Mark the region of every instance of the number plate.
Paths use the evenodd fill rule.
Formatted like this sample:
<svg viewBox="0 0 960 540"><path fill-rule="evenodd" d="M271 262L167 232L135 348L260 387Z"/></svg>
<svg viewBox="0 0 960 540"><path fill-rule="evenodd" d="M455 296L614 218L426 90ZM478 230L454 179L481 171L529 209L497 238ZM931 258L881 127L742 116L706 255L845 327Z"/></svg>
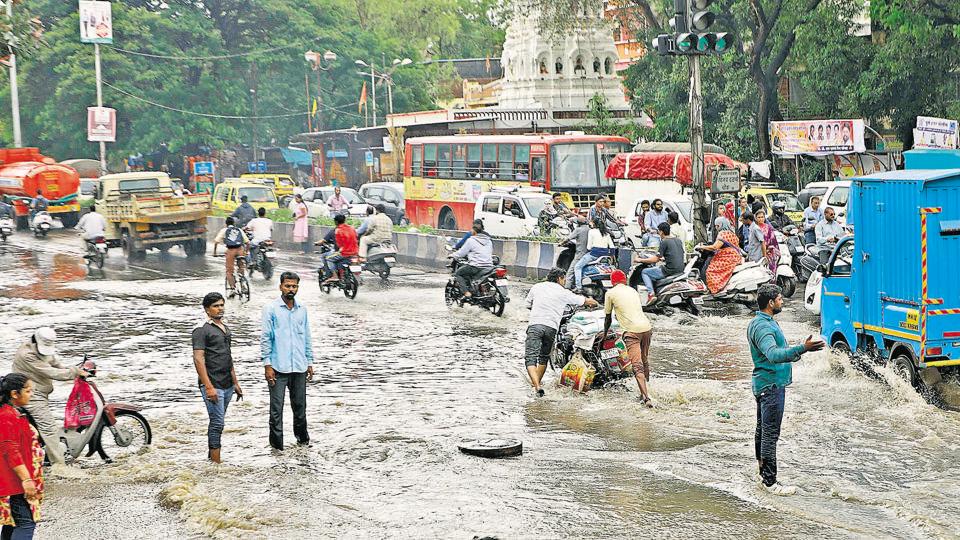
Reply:
<svg viewBox="0 0 960 540"><path fill-rule="evenodd" d="M106 244L97 244L96 247L97 250L102 252L106 252L107 251L107 247Z"/></svg>
<svg viewBox="0 0 960 540"><path fill-rule="evenodd" d="M495 282L496 286L501 287L505 287L509 284L507 279L496 279Z"/></svg>
<svg viewBox="0 0 960 540"><path fill-rule="evenodd" d="M276 257L276 252L270 251L266 251L265 254L266 257L271 259Z"/></svg>
<svg viewBox="0 0 960 540"><path fill-rule="evenodd" d="M385 257L384 260L385 262L390 263L396 263L396 259L393 257Z"/></svg>
<svg viewBox="0 0 960 540"><path fill-rule="evenodd" d="M619 356L620 352L618 348L615 347L610 349L602 350L600 354L602 359L607 359Z"/></svg>
<svg viewBox="0 0 960 540"><path fill-rule="evenodd" d="M609 280L602 280L601 282L602 286L606 288L610 288L612 286L612 282Z"/></svg>
<svg viewBox="0 0 960 540"><path fill-rule="evenodd" d="M351 272L357 273L361 272L361 266L357 265L350 265L349 268Z"/></svg>
<svg viewBox="0 0 960 540"><path fill-rule="evenodd" d="M696 305L703 305L704 303L704 301L702 297L694 297L693 299L693 303Z"/></svg>

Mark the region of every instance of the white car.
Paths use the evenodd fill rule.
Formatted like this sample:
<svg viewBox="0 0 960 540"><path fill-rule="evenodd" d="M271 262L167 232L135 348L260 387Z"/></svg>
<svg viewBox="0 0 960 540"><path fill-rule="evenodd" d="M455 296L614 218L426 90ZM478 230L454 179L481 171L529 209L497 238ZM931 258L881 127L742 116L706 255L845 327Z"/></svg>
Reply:
<svg viewBox="0 0 960 540"><path fill-rule="evenodd" d="M476 203L474 218L483 220L485 232L493 236L508 238L513 238L527 236L534 236L538 234L538 217L545 206L550 200L550 196L541 192L535 192L513 191L509 192L489 191L481 194Z"/></svg>
<svg viewBox="0 0 960 540"><path fill-rule="evenodd" d="M838 181L830 181L812 182L806 185L802 191L798 194L798 198L805 207L809 206L809 199L815 196L819 196L821 200L820 208L824 210L829 207L834 209L837 222L842 225L846 225L847 202L849 197L851 181L847 180L842 180Z"/></svg>
<svg viewBox="0 0 960 540"><path fill-rule="evenodd" d="M326 186L328 187L310 188L304 191L302 195L307 206L310 218L323 218L332 216L332 212L329 207L326 201L334 195L334 187ZM348 217L360 219L366 218L368 205L364 199L354 190L350 188L341 188L341 194L350 204L348 212Z"/></svg>

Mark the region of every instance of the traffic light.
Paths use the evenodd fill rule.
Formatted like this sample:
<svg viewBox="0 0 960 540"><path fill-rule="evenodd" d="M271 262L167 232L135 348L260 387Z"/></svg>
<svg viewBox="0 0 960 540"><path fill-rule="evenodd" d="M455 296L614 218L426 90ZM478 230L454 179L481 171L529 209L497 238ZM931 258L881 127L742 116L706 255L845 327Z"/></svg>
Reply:
<svg viewBox="0 0 960 540"><path fill-rule="evenodd" d="M676 35L676 47L679 54L689 54L694 52L695 43L697 39L697 34L687 32Z"/></svg>
<svg viewBox="0 0 960 540"><path fill-rule="evenodd" d="M719 54L724 52L730 47L731 37L727 32L715 33L707 31L716 20L716 14L708 10L715 0L690 0L691 11L689 25L690 32L696 32L695 43L692 53L697 54Z"/></svg>
<svg viewBox="0 0 960 540"><path fill-rule="evenodd" d="M660 34L654 38L651 43L652 49L660 55L671 55L676 53L676 49L675 45L674 36L667 34Z"/></svg>
<svg viewBox="0 0 960 540"><path fill-rule="evenodd" d="M674 0L674 15L668 22L674 34L661 34L652 40L652 48L662 55L715 54L720 54L729 49L733 39L732 35L726 32L713 33L707 31L717 19L716 14L708 10L715 0Z"/></svg>

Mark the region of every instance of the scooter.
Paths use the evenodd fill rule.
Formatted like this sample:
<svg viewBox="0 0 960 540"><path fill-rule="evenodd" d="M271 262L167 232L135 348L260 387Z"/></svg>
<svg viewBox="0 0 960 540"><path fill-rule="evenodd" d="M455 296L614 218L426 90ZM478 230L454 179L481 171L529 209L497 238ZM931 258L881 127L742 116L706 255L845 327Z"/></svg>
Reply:
<svg viewBox="0 0 960 540"><path fill-rule="evenodd" d="M462 307L465 304L475 305L490 310L495 316L502 316L506 305L510 300L507 287L508 283L506 267L500 265L499 257L493 256L493 266L486 272L476 277L471 284L471 297L465 297L456 282L454 274L461 265L467 263L466 259L451 258L447 266L450 270L450 277L446 285L444 295L447 306L458 305ZM444 247L449 251L454 251L450 245Z"/></svg>
<svg viewBox="0 0 960 540"><path fill-rule="evenodd" d="M338 280L330 283L325 283L326 278L323 266L318 269L318 279L321 290L328 295L334 287L341 289L346 297L352 299L356 297L360 285L362 281L360 276L362 269L358 256L354 256L347 260L341 261L337 264L336 269ZM327 244L322 244L320 253L323 259L329 253L335 250Z"/></svg>
<svg viewBox="0 0 960 540"><path fill-rule="evenodd" d="M763 262L754 262L746 261L735 268L733 274L723 289L715 294L707 295L704 299L725 302L735 302L749 304L754 304L757 300L757 291L760 286L773 280L773 275ZM691 256L695 259L695 266L704 280L706 275L703 266L703 258L699 252Z"/></svg>
<svg viewBox="0 0 960 540"><path fill-rule="evenodd" d="M361 265L363 269L378 275L382 280L386 280L390 277L391 270L396 264L397 260L396 258L398 251L391 241L380 242L382 243L370 244L367 248L367 258Z"/></svg>
<svg viewBox="0 0 960 540"><path fill-rule="evenodd" d="M793 256L789 247L789 238L795 237L797 230L795 226L788 226L782 231L776 231L775 233L780 249L780 258L778 262L776 277L777 284L781 287L783 296L788 299L793 296L798 286L798 281L797 276L792 266Z"/></svg>
<svg viewBox="0 0 960 540"><path fill-rule="evenodd" d="M41 211L36 213L31 223L31 228L35 237L39 238L42 237L46 237L48 232L53 228L53 218L45 211Z"/></svg>
<svg viewBox="0 0 960 540"><path fill-rule="evenodd" d="M584 265L581 282L581 288L584 295L592 298L602 304L604 301L606 291L612 288L611 274L617 269L616 260L611 256L603 256L585 266Z"/></svg>
<svg viewBox="0 0 960 540"><path fill-rule="evenodd" d="M6 242L8 237L13 235L15 228L15 223L9 216L0 217L0 237L2 237L2 241Z"/></svg>
<svg viewBox="0 0 960 540"><path fill-rule="evenodd" d="M88 260L88 264L95 264L98 269L102 269L108 249L108 245L104 236L99 236L93 239L85 239L86 253L83 257Z"/></svg>
<svg viewBox="0 0 960 540"><path fill-rule="evenodd" d="M93 398L92 409L87 408L89 403L80 404L85 408L77 411L81 420L86 419L81 427L59 430L58 437L65 457L69 460L78 459L86 451L86 458L96 453L108 464L115 458L142 453L151 444L152 434L149 423L140 413L142 407L124 403L107 403L95 383L89 380L96 376L96 364L85 356L79 366L90 374L88 378L77 378L74 384L88 386ZM31 423L35 424L30 417Z"/></svg>
<svg viewBox="0 0 960 540"><path fill-rule="evenodd" d="M651 266L647 264L638 264L632 269L628 278L630 285L638 290L645 310L669 314L673 308L682 308L694 315L699 315L701 307L708 292L705 284L700 278L700 272L695 266L697 262L697 258L691 257L688 261L682 273L668 276L654 283L656 291L648 291L642 280L642 270ZM657 252L651 251L640 251L640 258L648 258L654 256ZM655 294L656 299L653 303L649 303L649 298Z"/></svg>
<svg viewBox="0 0 960 540"><path fill-rule="evenodd" d="M804 246L803 253L798 257L794 257L793 264L798 279L803 282L808 282L813 273L817 272L820 265L819 253L820 249L816 244L808 244Z"/></svg>

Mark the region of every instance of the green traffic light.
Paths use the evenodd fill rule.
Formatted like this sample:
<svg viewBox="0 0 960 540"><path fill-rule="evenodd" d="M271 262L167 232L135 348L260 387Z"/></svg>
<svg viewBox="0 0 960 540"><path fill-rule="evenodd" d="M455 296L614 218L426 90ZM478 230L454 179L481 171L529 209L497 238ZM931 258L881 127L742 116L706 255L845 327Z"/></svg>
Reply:
<svg viewBox="0 0 960 540"><path fill-rule="evenodd" d="M676 41L677 49L681 52L687 52L691 51L694 47L694 43L695 35L691 33L684 33L680 34L676 37Z"/></svg>
<svg viewBox="0 0 960 540"><path fill-rule="evenodd" d="M713 34L702 34L698 36L696 47L696 50L701 53L707 52L711 50L711 45L714 39Z"/></svg>
<svg viewBox="0 0 960 540"><path fill-rule="evenodd" d="M730 47L732 43L732 39L730 35L726 32L716 33L716 38L713 49L717 53L723 53Z"/></svg>

